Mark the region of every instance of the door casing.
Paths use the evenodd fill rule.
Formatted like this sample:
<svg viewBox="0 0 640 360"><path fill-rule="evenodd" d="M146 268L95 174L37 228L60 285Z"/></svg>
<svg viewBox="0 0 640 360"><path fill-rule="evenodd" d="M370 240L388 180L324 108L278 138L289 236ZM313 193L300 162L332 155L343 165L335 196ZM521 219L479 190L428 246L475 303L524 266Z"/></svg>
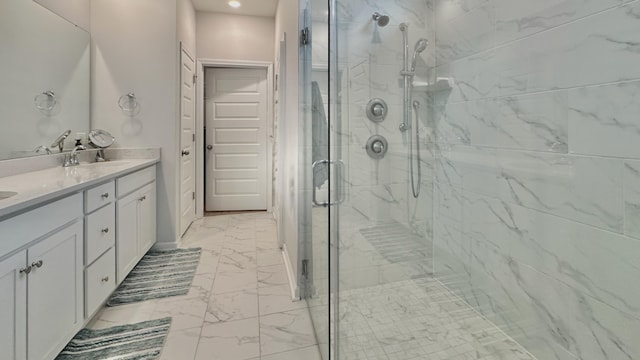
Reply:
<svg viewBox="0 0 640 360"><path fill-rule="evenodd" d="M204 74L206 68L224 68L267 69L267 140L268 144L267 155L267 208L269 212L273 212L273 164L274 136L273 130L274 108L274 95L273 62L214 59L198 59L196 67L197 72L196 91L197 89L196 130L196 202L197 217L204 217L205 185L204 181L205 173L205 146L204 129L205 121Z"/></svg>

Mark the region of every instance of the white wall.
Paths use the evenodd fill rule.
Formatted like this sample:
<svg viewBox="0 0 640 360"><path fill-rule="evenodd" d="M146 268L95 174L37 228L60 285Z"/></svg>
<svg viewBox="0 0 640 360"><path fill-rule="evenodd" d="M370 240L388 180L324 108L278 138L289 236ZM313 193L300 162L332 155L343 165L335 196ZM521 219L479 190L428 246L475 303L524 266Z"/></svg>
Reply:
<svg viewBox="0 0 640 360"><path fill-rule="evenodd" d="M198 57L204 59L222 59L229 60L274 61L274 41L275 19L271 17L247 16L207 12L197 12L197 45Z"/></svg>
<svg viewBox="0 0 640 360"><path fill-rule="evenodd" d="M192 56L196 57L196 13L190 0L177 0L177 21L178 41L182 42L184 47Z"/></svg>
<svg viewBox="0 0 640 360"><path fill-rule="evenodd" d="M177 241L179 175L178 158L178 145L179 40L193 47L193 16L188 0L169 0L160 2L153 0L139 0L134 2L122 0L94 0L91 7L92 58L92 127L106 129L116 137L116 147L160 147L162 159L158 172L158 241L169 246ZM141 107L140 114L128 118L117 106L118 97L131 91L135 92Z"/></svg>
<svg viewBox="0 0 640 360"><path fill-rule="evenodd" d="M299 6L297 1L279 1L275 21L275 30L274 49L279 49L279 43L283 33L287 33L286 56L286 92L284 100L286 105L285 117L278 125L284 127L280 133L284 133L286 138L278 140L278 154L287 153L279 173L282 177L276 181L283 182L281 187L284 191L276 195L277 201L277 206L282 207L282 217L279 222L279 231L289 254L294 274L298 272L298 205L299 195L298 172L298 77L298 16ZM279 69L279 63L274 68Z"/></svg>
<svg viewBox="0 0 640 360"><path fill-rule="evenodd" d="M33 0L36 2L47 8L76 25L88 31L90 30L91 8L91 0L66 0L62 1L58 0Z"/></svg>

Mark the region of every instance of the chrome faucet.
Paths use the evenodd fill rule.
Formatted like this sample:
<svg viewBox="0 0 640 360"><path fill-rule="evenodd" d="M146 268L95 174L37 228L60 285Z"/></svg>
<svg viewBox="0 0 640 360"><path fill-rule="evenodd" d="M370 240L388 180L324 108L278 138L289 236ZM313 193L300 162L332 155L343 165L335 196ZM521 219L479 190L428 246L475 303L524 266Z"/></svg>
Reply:
<svg viewBox="0 0 640 360"><path fill-rule="evenodd" d="M78 145L74 147L74 148L68 156L65 155L63 166L64 167L76 166L79 165L79 161L77 157L77 152L80 150L86 150L86 147L82 145Z"/></svg>

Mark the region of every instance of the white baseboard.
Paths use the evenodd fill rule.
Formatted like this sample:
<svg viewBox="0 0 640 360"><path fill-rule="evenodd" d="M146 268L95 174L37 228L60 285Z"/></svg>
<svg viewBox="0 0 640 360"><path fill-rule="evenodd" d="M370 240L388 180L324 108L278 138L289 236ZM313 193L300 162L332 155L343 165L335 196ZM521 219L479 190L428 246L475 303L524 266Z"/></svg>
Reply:
<svg viewBox="0 0 640 360"><path fill-rule="evenodd" d="M288 276L291 295L293 301L300 301L300 292L298 287L296 277L294 273L293 268L291 264L290 259L286 245L284 245L282 249L282 253L286 271Z"/></svg>
<svg viewBox="0 0 640 360"><path fill-rule="evenodd" d="M180 243L176 242L157 242L151 247L155 250L171 250L175 249L180 248Z"/></svg>

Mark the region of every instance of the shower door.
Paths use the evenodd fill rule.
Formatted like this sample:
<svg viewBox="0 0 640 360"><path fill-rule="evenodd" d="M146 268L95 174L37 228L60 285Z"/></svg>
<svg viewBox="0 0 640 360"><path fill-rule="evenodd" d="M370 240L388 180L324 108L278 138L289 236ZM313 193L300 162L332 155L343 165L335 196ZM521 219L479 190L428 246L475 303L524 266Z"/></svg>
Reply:
<svg viewBox="0 0 640 360"><path fill-rule="evenodd" d="M299 66L300 86L300 128L299 132L301 141L300 154L300 178L303 184L301 196L302 219L300 223L302 234L301 239L305 240L301 275L303 282L302 288L308 303L312 321L323 359L331 359L331 327L334 323L331 314L334 309L331 303L331 295L332 291L330 277L336 272L330 271L333 260L331 254L333 239L330 232L331 226L335 226L334 208L340 198L335 195L336 177L340 163L334 156L340 153L330 146L332 139L330 132L333 120L330 114L330 81L328 49L328 0L300 0L300 61Z"/></svg>

